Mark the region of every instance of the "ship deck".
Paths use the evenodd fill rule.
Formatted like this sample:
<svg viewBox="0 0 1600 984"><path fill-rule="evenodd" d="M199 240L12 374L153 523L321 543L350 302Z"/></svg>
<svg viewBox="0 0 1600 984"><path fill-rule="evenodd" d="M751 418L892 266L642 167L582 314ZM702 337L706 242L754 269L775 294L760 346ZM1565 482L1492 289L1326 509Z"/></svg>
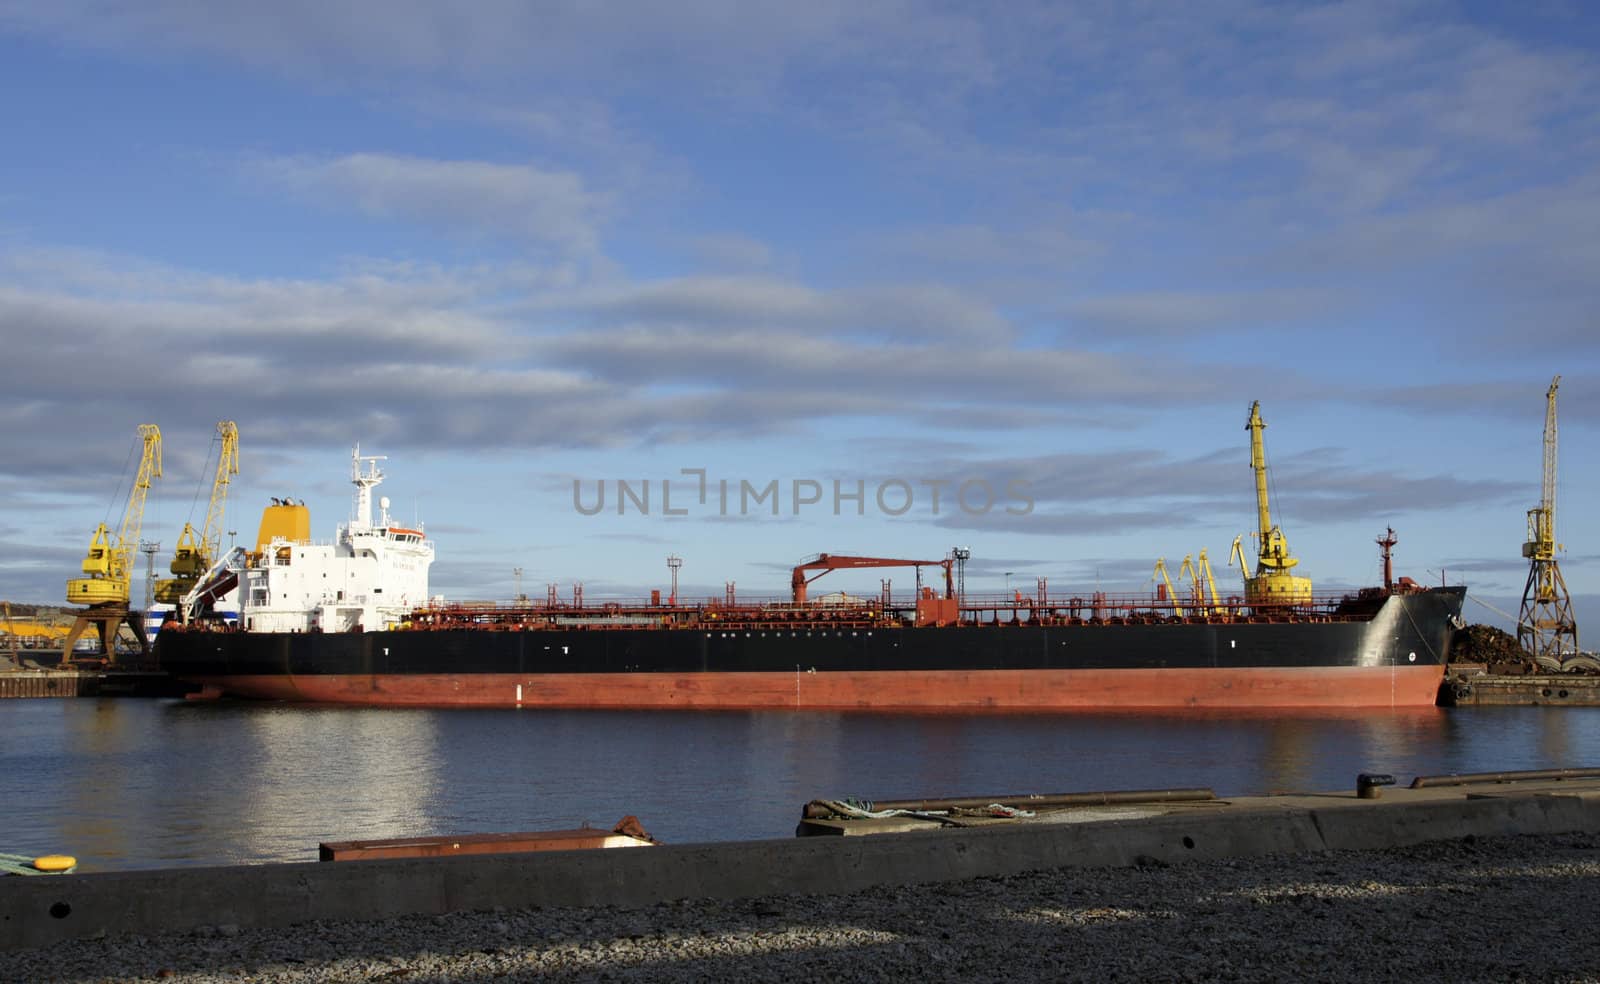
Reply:
<svg viewBox="0 0 1600 984"><path fill-rule="evenodd" d="M907 602L887 598L795 602L785 599L738 600L734 596L683 605L642 600L584 604L580 593L571 604L551 597L540 603L453 603L416 609L401 627L418 630L481 629L487 630L560 629L742 629L791 630L1000 625L1055 626L1112 625L1370 622L1389 595L1379 589L1316 595L1303 604L1246 604L1238 596L1212 602L1144 595L1093 594L1051 597L1042 589L1035 595Z"/></svg>

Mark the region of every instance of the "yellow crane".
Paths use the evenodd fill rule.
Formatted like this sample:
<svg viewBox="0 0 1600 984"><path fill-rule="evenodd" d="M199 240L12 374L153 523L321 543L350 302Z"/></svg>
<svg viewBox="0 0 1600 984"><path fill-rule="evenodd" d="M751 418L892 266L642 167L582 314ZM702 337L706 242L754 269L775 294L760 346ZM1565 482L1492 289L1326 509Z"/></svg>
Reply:
<svg viewBox="0 0 1600 984"><path fill-rule="evenodd" d="M1252 404L1247 427L1251 436L1251 464L1255 477L1258 519L1259 548L1255 576L1245 575L1245 597L1248 604L1303 604L1311 601L1312 583L1309 578L1289 573L1299 562L1290 552L1282 529L1272 522L1269 505L1267 468L1262 432L1266 426L1260 414L1259 400ZM1236 539L1235 550L1244 569L1243 557Z"/></svg>
<svg viewBox="0 0 1600 984"><path fill-rule="evenodd" d="M1193 606L1206 616L1220 613L1221 604L1206 548L1199 550L1197 562L1186 555L1180 569L1180 581L1187 577L1190 581Z"/></svg>
<svg viewBox="0 0 1600 984"><path fill-rule="evenodd" d="M198 580L218 558L224 521L226 499L232 476L238 474L238 432L234 421L222 421L217 424L219 452L206 518L201 532L197 534L192 524L187 522L178 539L170 569L175 578L157 580L154 591L155 600L167 604L177 604L193 589Z"/></svg>
<svg viewBox="0 0 1600 984"><path fill-rule="evenodd" d="M1152 578L1158 584L1158 588L1164 586L1166 598L1170 600L1174 613L1181 618L1185 616L1185 612L1179 601L1168 572L1164 557L1157 560Z"/></svg>
<svg viewBox="0 0 1600 984"><path fill-rule="evenodd" d="M1518 620L1518 642L1533 657L1547 656L1558 659L1576 652L1578 645L1578 629L1572 614L1570 597L1555 554L1561 547L1555 540L1555 508L1558 441L1556 399L1560 376L1556 375L1548 388L1543 443L1542 494L1540 505L1527 512L1528 540L1523 544L1522 555L1531 562Z"/></svg>
<svg viewBox="0 0 1600 984"><path fill-rule="evenodd" d="M138 429L142 444L142 455L120 526L114 534L103 522L97 526L81 568L86 577L67 580L67 602L89 606L78 614L63 643L63 666L73 665L73 646L90 624L97 627L101 645L101 656L108 662L115 660L115 636L125 621L133 629L142 653L148 653L148 643L144 632L142 615L129 609L129 593L133 552L140 539L145 502L153 480L162 475L162 450L160 429L154 424L143 424Z"/></svg>

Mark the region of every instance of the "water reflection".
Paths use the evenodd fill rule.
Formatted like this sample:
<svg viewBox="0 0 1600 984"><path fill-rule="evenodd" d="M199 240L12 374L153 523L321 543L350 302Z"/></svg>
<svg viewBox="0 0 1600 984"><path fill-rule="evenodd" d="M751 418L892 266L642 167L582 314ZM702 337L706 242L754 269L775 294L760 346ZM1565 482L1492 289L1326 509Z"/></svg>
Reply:
<svg viewBox="0 0 1600 984"><path fill-rule="evenodd" d="M66 822L62 830L67 843L103 843L111 855L124 858L135 850L143 827L151 821L147 804L157 782L146 759L137 753L143 736L137 732L139 715L127 711L125 701L93 700L80 713L66 716L62 747L56 759L55 791L63 794L60 803ZM141 804L131 814L123 808L128 803ZM95 781L83 781L91 768Z"/></svg>
<svg viewBox="0 0 1600 984"><path fill-rule="evenodd" d="M387 710L112 700L0 701L0 851L77 853L86 871L235 861L310 860L321 840L610 825L631 812L660 838L674 843L792 836L803 803L817 797L902 798L1203 786L1224 794L1351 789L1357 772L1390 772L1403 782L1418 774L1600 765L1600 708L1497 708L1376 712L1008 715L727 712L722 713Z"/></svg>
<svg viewBox="0 0 1600 984"><path fill-rule="evenodd" d="M1352 785L1357 771L1405 771L1415 757L1437 749L1447 732L1447 713L1433 708L1412 712L1126 714L1004 717L1000 716L848 717L841 723L845 744L873 752L863 757L855 774L877 784L877 798L1026 793L1100 789L1210 787L1222 794L1336 788Z"/></svg>
<svg viewBox="0 0 1600 984"><path fill-rule="evenodd" d="M239 782L207 791L206 812L239 823L238 839L244 858L295 851L310 860L319 841L369 838L424 833L438 826L431 809L439 786L440 759L436 717L424 711L402 711L392 714L350 714L331 709L270 707L252 711L244 720L240 739L223 752L240 771Z"/></svg>

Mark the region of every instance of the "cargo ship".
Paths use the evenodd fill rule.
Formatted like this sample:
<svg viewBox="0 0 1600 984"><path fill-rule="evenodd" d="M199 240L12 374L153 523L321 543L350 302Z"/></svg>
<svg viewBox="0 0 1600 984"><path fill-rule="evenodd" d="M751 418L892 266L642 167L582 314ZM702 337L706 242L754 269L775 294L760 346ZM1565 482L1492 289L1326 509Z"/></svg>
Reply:
<svg viewBox="0 0 1600 984"><path fill-rule="evenodd" d="M754 602L727 596L689 604L654 591L648 600L585 603L582 592L508 604L453 604L427 595L434 546L421 527L397 524L383 498L374 522L371 491L384 479L376 458L352 454L355 514L330 543L314 543L304 502L277 500L265 508L254 549L235 549L208 572L157 635L156 654L163 669L197 688L194 696L378 705L558 708L851 709L912 711L1410 707L1434 705L1467 589L1460 586L1423 587L1392 574L1393 532L1381 539L1384 585L1342 594L1315 594L1270 515L1258 404L1249 420L1260 533L1256 567L1238 595L1220 597L1213 578L1195 576L1186 597L1160 581L1154 595L1053 595L1043 579L1034 592L975 598L964 591L964 547L932 560L823 554L794 567L788 597ZM812 600L807 587L830 570L910 567L918 573L911 597L840 595ZM237 592L237 621L208 617L207 603ZM942 573L942 584L922 585L924 568Z"/></svg>

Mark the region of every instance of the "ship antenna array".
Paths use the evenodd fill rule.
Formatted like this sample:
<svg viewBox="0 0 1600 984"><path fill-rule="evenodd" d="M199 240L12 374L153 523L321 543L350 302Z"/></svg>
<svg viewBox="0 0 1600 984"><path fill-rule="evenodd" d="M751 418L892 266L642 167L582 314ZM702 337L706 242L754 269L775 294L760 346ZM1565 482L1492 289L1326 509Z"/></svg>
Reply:
<svg viewBox="0 0 1600 984"><path fill-rule="evenodd" d="M965 596L965 579L964 574L966 562L972 557L970 548L963 546L953 547L952 554L956 568L956 594L958 601L964 602Z"/></svg>
<svg viewBox="0 0 1600 984"><path fill-rule="evenodd" d="M387 455L367 456L360 455L359 443L352 448L352 466L351 481L356 487L353 524L364 527L371 527L371 489L382 483L385 476L378 466L378 462L386 459ZM367 471L363 474L362 467L363 462L367 464Z"/></svg>
<svg viewBox="0 0 1600 984"><path fill-rule="evenodd" d="M1527 511L1527 538L1521 552L1531 563L1518 618L1518 643L1531 655L1557 658L1578 651L1578 629L1572 614L1570 597L1556 555L1560 547L1555 538L1555 508L1558 441L1556 399L1560 378L1557 374L1548 388L1543 440L1542 492L1540 505Z"/></svg>
<svg viewBox="0 0 1600 984"><path fill-rule="evenodd" d="M679 573L683 563L682 558L675 555L669 555L666 560L667 565L670 571L671 581L671 589L669 597L669 605L677 605Z"/></svg>

